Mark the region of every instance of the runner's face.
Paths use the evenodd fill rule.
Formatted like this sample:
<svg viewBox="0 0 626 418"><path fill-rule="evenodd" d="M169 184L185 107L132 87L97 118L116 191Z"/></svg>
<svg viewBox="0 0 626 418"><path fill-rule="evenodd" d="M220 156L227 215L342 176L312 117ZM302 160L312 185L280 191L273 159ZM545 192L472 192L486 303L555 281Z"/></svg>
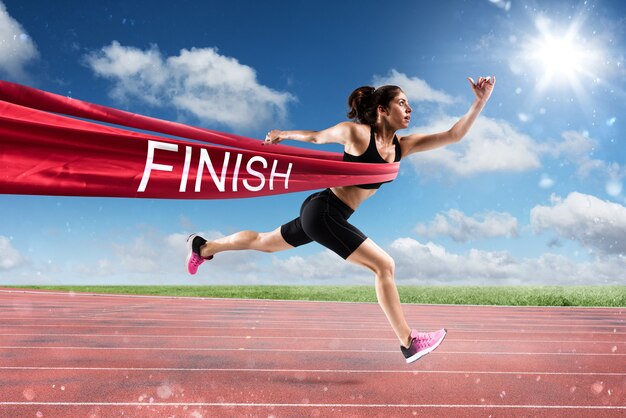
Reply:
<svg viewBox="0 0 626 418"><path fill-rule="evenodd" d="M383 114L385 115L389 124L395 129L405 129L409 126L412 109L404 92L400 91L397 96L392 99Z"/></svg>

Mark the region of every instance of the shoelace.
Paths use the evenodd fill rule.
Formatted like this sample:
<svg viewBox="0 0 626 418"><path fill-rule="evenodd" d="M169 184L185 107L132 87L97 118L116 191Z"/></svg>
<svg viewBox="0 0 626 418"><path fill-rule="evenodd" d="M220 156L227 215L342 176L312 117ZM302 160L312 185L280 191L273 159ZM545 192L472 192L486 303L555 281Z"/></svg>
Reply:
<svg viewBox="0 0 626 418"><path fill-rule="evenodd" d="M433 337L432 333L419 333L416 339L416 345L421 348L425 348L429 346L431 341Z"/></svg>
<svg viewBox="0 0 626 418"><path fill-rule="evenodd" d="M196 254L195 253L191 260L191 262L194 267L198 266L204 262L204 259L203 259Z"/></svg>

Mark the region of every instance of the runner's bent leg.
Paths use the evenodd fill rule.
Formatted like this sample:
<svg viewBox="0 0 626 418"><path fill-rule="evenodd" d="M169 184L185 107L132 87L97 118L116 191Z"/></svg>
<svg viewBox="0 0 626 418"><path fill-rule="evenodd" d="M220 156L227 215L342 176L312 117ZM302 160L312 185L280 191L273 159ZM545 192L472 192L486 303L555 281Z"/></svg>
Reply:
<svg viewBox="0 0 626 418"><path fill-rule="evenodd" d="M287 243L282 236L280 226L271 232L257 232L248 230L239 232L213 241L209 241L201 247L201 256L206 257L216 254L220 252L236 250L254 250L266 252L273 252L285 250L293 248L293 246Z"/></svg>
<svg viewBox="0 0 626 418"><path fill-rule="evenodd" d="M402 345L406 347L410 342L411 329L406 321L394 279L395 267L394 261L389 255L370 239L368 237L347 259L348 261L368 268L374 272L376 277L376 291L378 302Z"/></svg>

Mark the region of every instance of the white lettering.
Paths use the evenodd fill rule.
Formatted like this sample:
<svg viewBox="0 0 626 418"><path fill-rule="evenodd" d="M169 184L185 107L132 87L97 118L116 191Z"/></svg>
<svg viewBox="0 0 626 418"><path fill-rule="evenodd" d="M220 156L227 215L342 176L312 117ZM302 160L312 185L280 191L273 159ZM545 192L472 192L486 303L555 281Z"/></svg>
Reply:
<svg viewBox="0 0 626 418"><path fill-rule="evenodd" d="M173 170L173 166L169 165L159 164L154 163L154 150L157 149L176 152L178 151L178 145L149 140L148 143L148 152L143 175L137 192L144 192L147 186L149 179L152 170L158 170L171 172Z"/></svg>
<svg viewBox="0 0 626 418"><path fill-rule="evenodd" d="M190 167L192 151L192 149L190 146L186 146L185 159L184 166L179 189L179 192L185 192L187 184L189 171Z"/></svg>
<svg viewBox="0 0 626 418"><path fill-rule="evenodd" d="M252 175L260 179L261 181L259 186L254 187L250 185L246 178L243 182L245 188L250 191L255 191L253 192L260 191L264 187L265 183L265 178L263 174L255 170L251 167L254 162L262 162L263 168L267 168L267 161L263 157L259 156L253 156L248 162L246 166L247 172Z"/></svg>
<svg viewBox="0 0 626 418"><path fill-rule="evenodd" d="M222 169L221 176L222 177L218 178L208 153L207 149L201 149L200 159L198 169L195 186L195 192L200 192L202 181L202 177L203 167L206 165L217 188L221 192L225 192L225 185L227 178L226 176L230 154L230 152L225 152L224 157Z"/></svg>
<svg viewBox="0 0 626 418"><path fill-rule="evenodd" d="M285 174L277 173L276 174L276 169L278 162L277 160L274 160L270 176L270 190L274 190L274 177L280 177L285 178L285 189L288 189L288 183L291 170L292 166L292 163L289 163L287 171Z"/></svg>
<svg viewBox="0 0 626 418"><path fill-rule="evenodd" d="M228 187L234 192L238 191L239 174L244 160L243 154L237 152L233 167L229 167L231 152L224 151L221 170L219 175L209 153L207 149L199 148L200 153L195 182L195 192L201 192L204 171L207 169L216 188L220 192L225 192ZM174 172L174 166L167 164L159 164L155 162L155 150L174 152L180 151L178 144L149 140L146 161L142 178L136 192L145 192L153 171ZM241 180L246 191L259 192L267 185L266 177L269 164L267 159L261 156L252 156L245 164L246 176ZM285 172L278 172L278 160L272 160L271 170L269 174L269 190L274 190L275 183L284 178L284 189L288 189L293 163L289 163ZM185 146L184 164L182 168L179 187L179 193L186 193L189 180L189 176L194 150L193 146ZM256 182L253 178L258 179L259 183L255 185L251 184ZM277 182L276 187L281 187ZM232 181L232 185L227 184Z"/></svg>
<svg viewBox="0 0 626 418"><path fill-rule="evenodd" d="M232 187L232 191L237 191L237 185L238 175L241 163L242 158L242 154L237 154L237 158L234 171L232 182L233 182Z"/></svg>

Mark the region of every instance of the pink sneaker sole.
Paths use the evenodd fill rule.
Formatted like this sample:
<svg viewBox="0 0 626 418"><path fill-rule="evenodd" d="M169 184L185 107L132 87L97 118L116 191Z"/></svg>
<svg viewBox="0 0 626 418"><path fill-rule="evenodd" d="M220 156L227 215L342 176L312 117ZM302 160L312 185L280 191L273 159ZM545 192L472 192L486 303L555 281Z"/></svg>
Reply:
<svg viewBox="0 0 626 418"><path fill-rule="evenodd" d="M447 333L447 329L443 329L429 333L420 333L415 330L412 330L411 335L412 340L410 348L401 347L401 350L406 359L406 363L412 363L436 349L443 341Z"/></svg>

